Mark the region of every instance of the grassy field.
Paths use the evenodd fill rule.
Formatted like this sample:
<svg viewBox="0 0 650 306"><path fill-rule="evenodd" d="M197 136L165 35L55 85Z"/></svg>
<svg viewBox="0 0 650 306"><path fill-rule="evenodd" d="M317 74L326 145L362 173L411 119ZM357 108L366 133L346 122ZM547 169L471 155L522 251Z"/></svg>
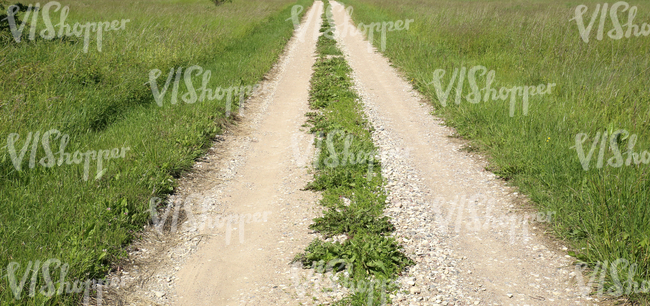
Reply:
<svg viewBox="0 0 650 306"><path fill-rule="evenodd" d="M155 69L162 71L156 86L162 91L170 69L196 65L211 72L208 88L254 85L268 72L293 32L293 24L285 19L291 15L291 6L296 3L309 7L311 0L236 0L218 5L208 0L184 0L104 1L77 0L61 2L61 6L69 6L66 24L125 20L123 29L103 32L100 52L96 33L91 31L86 49L83 37L71 36L46 40L38 34L46 27L39 14L34 40L29 39L31 15L20 42L15 42L9 30L2 29L0 51L0 223L0 305L71 305L80 302L81 294L55 294L49 298L38 289L47 282L37 265L51 259L58 259L61 265L69 265L66 281L100 279L124 253L123 248L149 220L148 205L150 197L166 195L174 189L176 179L210 145L212 137L221 131L223 124L234 119L225 117L226 98L207 99L192 103L187 87L184 74L179 76L178 103L173 104L173 79L159 107L154 99L149 82L150 72ZM58 287L60 268L55 261L50 268L52 279ZM204 75L187 75L195 88L200 88ZM52 7L49 12L53 24L59 23L61 12ZM112 150L104 154L101 167L93 151ZM60 158L61 146L71 159ZM18 25L23 21L24 12L16 17ZM19 288L16 300L12 287Z"/></svg>
<svg viewBox="0 0 650 306"><path fill-rule="evenodd" d="M617 266L624 293L632 294L634 298L645 298L627 290L628 271L634 270L634 281L650 280L650 184L648 180L650 156L641 154L650 147L650 74L649 37L643 35L611 39L617 34L607 13L602 40L597 39L600 15L596 18L590 35L582 37L575 16L576 6L583 4L588 8L582 20L587 28L599 1L551 0L516 1L406 0L397 2L386 0L342 0L346 5L354 7L353 20L365 23L414 19L409 30L387 32L385 54L436 107L436 115L444 117L447 124L456 128L459 135L472 141L467 150L488 153L490 169L529 196L541 211L558 211L552 230L558 236L571 242L577 259L594 267L606 261L611 263L620 258L627 260ZM474 66L484 66L486 71L494 70L492 88L545 85L546 94L529 97L528 113L524 116L521 96L516 96L514 112L511 117L509 95L495 100L491 98L469 101L477 97L469 84L468 73ZM643 30L642 23L650 23L650 3L635 1L628 4L638 8L634 23ZM476 82L482 96L489 75L478 70ZM455 69L465 76L464 85L449 85ZM617 17L622 25L628 21L628 13L619 8ZM436 90L434 71L442 68L446 74L438 73L440 93ZM610 283L605 289L617 288L607 272ZM374 44L379 47L380 42L375 31ZM460 99L456 100L458 88L462 88ZM450 89L447 101L441 97ZM557 84L548 91L548 84ZM581 140L576 148L576 136ZM623 25L621 35L628 29ZM584 160L578 156L584 151Z"/></svg>

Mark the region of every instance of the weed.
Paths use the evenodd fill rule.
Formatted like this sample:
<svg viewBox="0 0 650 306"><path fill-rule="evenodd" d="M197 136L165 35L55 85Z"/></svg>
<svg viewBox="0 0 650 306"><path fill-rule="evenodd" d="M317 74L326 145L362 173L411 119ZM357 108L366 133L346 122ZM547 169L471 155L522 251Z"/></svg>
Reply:
<svg viewBox="0 0 650 306"><path fill-rule="evenodd" d="M379 162L374 159L377 150L372 141L371 134L372 127L364 118L358 95L352 90L351 69L343 57L331 55L342 55L331 35L320 34L317 49L319 56L315 64L310 93L310 107L315 110L307 114L312 133L319 135L315 141L316 146L320 147L314 179L306 188L323 192L321 205L327 208L323 216L315 219L309 228L318 231L326 238L341 235L345 237L344 242L332 242L315 239L305 250L294 258L308 268L322 267L325 262L342 261L345 265L333 267L334 272L341 271L346 266L349 270L349 279L343 278L343 285L349 288L356 283L368 283L374 280L390 280L413 262L402 253L398 244L390 235L394 228L388 217L382 216L386 201ZM363 305L384 299L387 291L394 291L395 287L368 286L363 290L353 290L353 294L337 302L336 305ZM327 10L323 16L322 33L334 34ZM357 162L362 156L368 162ZM330 9L326 1L325 6Z"/></svg>

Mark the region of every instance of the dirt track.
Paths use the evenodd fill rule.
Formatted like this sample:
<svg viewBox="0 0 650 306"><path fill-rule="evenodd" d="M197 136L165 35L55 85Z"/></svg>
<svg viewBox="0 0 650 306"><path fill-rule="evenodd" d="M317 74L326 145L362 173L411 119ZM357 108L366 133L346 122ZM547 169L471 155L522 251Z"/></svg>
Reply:
<svg viewBox="0 0 650 306"><path fill-rule="evenodd" d="M315 60L314 54L316 41L314 35L307 35L305 42L293 41L283 64L284 69L278 77L278 83L266 110L260 114L263 118L250 134L254 141L245 153L244 162L235 179L229 183L225 192L231 195L228 204L236 214L271 211L269 222L245 224L247 239L240 244L226 245L222 239L212 239L203 244L179 272L177 290L179 296L178 303L184 305L239 305L240 294L249 292L260 284L273 284L282 283L276 274L286 269L286 263L310 241L304 239L309 219L296 216L293 212L302 210L301 204L314 204L314 195L308 191L301 191L309 180L307 169L292 161L297 134L306 118L309 82ZM318 14L308 14L308 29L318 26ZM303 150L310 148L312 140L302 136L302 143L297 145ZM287 235L288 231L299 231L303 234ZM322 6L315 6L318 13ZM292 241L297 238L301 243ZM304 216L307 211L301 211Z"/></svg>
<svg viewBox="0 0 650 306"><path fill-rule="evenodd" d="M353 70L357 88L363 99L368 117L377 130L373 137L381 151L383 174L388 180L391 204L387 210L397 228L396 235L410 257L418 263L399 279L409 294L399 294L393 298L398 305L475 305L587 305L593 302L580 295L572 277L575 270L561 245L548 240L523 210L525 199L484 169L486 164L481 157L461 152L462 142L452 138L453 130L443 126L441 121L430 115L430 108L380 53L369 52L368 42L352 32L353 26L343 27L349 21L341 5L333 4L333 10L341 47ZM292 39L281 61L270 75L269 91L256 95L248 102L241 122L227 134L181 183L177 198L210 199L208 211L202 211L201 201L187 201L194 212L194 220L216 220L217 216L245 215L248 219L244 223L238 222L200 229L190 223L172 237L152 233L134 246L139 250L131 255L134 261L127 269L129 284L116 293L126 304L227 305L288 305L309 304L313 296L327 300L318 290L304 290L324 286L323 280L288 265L290 260L314 238L307 227L313 218L320 214L316 204L318 194L301 190L312 177L309 170L313 153L312 138L301 128L308 110L308 87L314 61L315 46L323 5L317 0L303 21L304 39ZM514 220L510 226L496 226L496 220ZM331 298L341 297L342 292L334 292ZM317 280L317 285L304 285Z"/></svg>
<svg viewBox="0 0 650 306"><path fill-rule="evenodd" d="M418 296L430 296L433 300L450 301L455 298L465 304L483 303L499 305L517 304L524 305L567 305L584 304L569 275L574 270L566 253L542 237L525 214L520 214L522 198L485 169L486 164L478 158L460 151L462 143L451 138L454 130L441 126L441 121L428 114L433 110L390 65L387 59L376 52L368 52L370 44L351 32L354 26L345 26L349 20L342 6L335 2L333 9L341 44L356 77L357 85L377 132L375 139L386 152L398 148L409 153L399 163L390 158L382 158L383 173L389 180L392 198L390 214L398 228L398 235L408 238L407 248L419 262L409 273L416 277L415 284L422 291ZM437 221L448 222L448 227L439 227ZM501 226L495 220L513 221ZM435 258L444 253L446 257L442 262Z"/></svg>

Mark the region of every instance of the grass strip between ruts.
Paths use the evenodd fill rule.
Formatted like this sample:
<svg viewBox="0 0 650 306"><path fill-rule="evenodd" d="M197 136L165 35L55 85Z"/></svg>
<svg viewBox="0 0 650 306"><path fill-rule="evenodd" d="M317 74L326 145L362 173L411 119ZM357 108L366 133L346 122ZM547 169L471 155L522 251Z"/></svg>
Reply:
<svg viewBox="0 0 650 306"><path fill-rule="evenodd" d="M322 217L315 218L310 228L322 234L326 241L317 238L306 248L305 252L296 256L294 261L300 261L305 267L315 268L317 272L340 272L337 276L338 281L352 292L334 305L379 305L390 302L386 295L397 288L393 281L399 273L414 262L402 253L396 240L389 235L395 230L387 216L382 216L386 201L386 193L379 163L376 159L377 149L371 139L372 126L364 118L359 97L352 88L351 71L332 37L333 23L325 12L317 47L318 56L311 81L310 106L314 111L307 114L312 133L318 133L315 143L318 149L315 164L316 171L314 180L306 188L323 192L321 203L326 209ZM325 0L326 13L332 9ZM334 236L342 239L329 241Z"/></svg>

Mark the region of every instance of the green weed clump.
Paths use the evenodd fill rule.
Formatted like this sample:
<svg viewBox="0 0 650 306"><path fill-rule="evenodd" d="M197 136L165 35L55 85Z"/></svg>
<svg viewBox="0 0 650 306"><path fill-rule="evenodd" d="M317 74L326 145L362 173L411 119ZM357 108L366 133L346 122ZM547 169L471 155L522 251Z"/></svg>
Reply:
<svg viewBox="0 0 650 306"><path fill-rule="evenodd" d="M375 158L377 150L372 141L371 135L372 127L364 118L358 95L352 89L351 71L331 35L321 35L318 40L317 50L319 57L316 62L311 82L310 105L314 111L308 114L311 131L318 135L315 145L319 148L315 178L307 187L313 190L322 191L321 205L326 208L323 216L316 218L310 228L322 234L326 238L341 235L345 237L344 242L332 242L316 239L306 248L305 252L296 256L294 261L299 261L306 267L320 269L326 264L334 271L346 270L349 274L341 280L342 284L352 290L352 295L338 301L336 305L361 305L386 303L386 293L397 289L391 281L406 267L414 263L400 251L400 246L390 234L395 230L388 217L382 216L386 201L380 165ZM332 33L333 25L325 12L321 33ZM361 283L366 284L363 290L358 289Z"/></svg>
<svg viewBox="0 0 650 306"><path fill-rule="evenodd" d="M590 0L579 2L564 0L511 1L405 0L398 3L388 0L342 0L346 4L354 7L353 19L358 23L415 19L408 31L387 32L387 47L384 53L403 72L417 90L426 96L436 108L435 114L440 116L462 136L472 141L471 148L489 155L489 169L528 195L541 211L558 211L552 227L557 236L570 241L577 259L594 267L600 262L614 262L620 258L630 262L617 266L621 282L627 282L630 270L635 282L650 280L650 211L648 203L650 196L650 170L646 164L629 162L635 155L650 147L650 88L646 85L650 76L650 41L646 36L612 39L606 34L612 27L611 19L606 19L604 39L596 39L597 21L587 43L582 39L574 16L578 4L588 5L588 13L583 16L587 25L597 5L605 1ZM447 72L441 79L445 90L450 82L454 71L481 65L496 72L492 88L557 84L549 94L531 97L527 116L522 113L522 97L517 97L514 117L509 114L509 100L469 102L466 96L472 91L466 77L459 105L454 103L459 79L453 84L445 106L432 83L434 70L443 69ZM587 137L581 148L587 156L597 135L613 135L618 129L629 132L597 142L588 171L583 170L575 136L585 132ZM650 4L638 1L628 5L638 7L634 24L640 26L650 20ZM620 24L626 24L629 14L618 9ZM620 152L625 163L620 167L608 166L608 161L614 165ZM635 298L647 299L628 290L626 285L623 292ZM482 93L486 76L479 76L477 82ZM613 286L612 273L606 273L609 282L606 288ZM632 139L631 134L636 134L636 145ZM605 167L597 167L598 159Z"/></svg>
<svg viewBox="0 0 650 306"><path fill-rule="evenodd" d="M157 80L160 88L169 69L197 65L212 72L208 88L250 85L258 83L275 63L294 30L292 23L285 21L295 3L309 7L312 1L271 0L235 1L217 6L206 0L163 1L159 0L130 1L118 0L103 1L79 0L61 4L70 6L66 24L130 19L124 30L105 32L101 53L97 49L93 38L87 53L83 51L83 38L74 36L44 40L37 34L45 28L39 14L35 40L29 40L30 22L25 26L21 42L16 42L4 23L0 24L0 216L0 297L3 305L72 305L80 302L81 295L64 291L48 297L38 291L48 282L35 263L57 258L62 264L50 268L51 281L58 287L63 265L68 265L65 281L102 279L107 271L126 254L123 247L132 240L149 220L149 199L156 196L163 198L174 190L176 180L209 146L226 122L236 122L235 117L225 117L225 98L186 104L180 97L190 91L182 77L178 89L178 104L171 104L173 84L169 88L161 107L154 101L149 80L149 72L158 68L165 75ZM61 146L66 154L129 147L123 157L104 161L102 175L97 176L94 160L89 169L89 178L84 179L84 165L63 163L47 167L49 160L45 142L32 140L51 130L59 130L50 137L48 146L58 162ZM21 171L17 170L8 144L11 137L17 156L25 148ZM24 274L27 280L16 298L10 288L20 282ZM60 13L51 9L50 14L53 23L58 23ZM191 80L196 89L202 84L200 78L192 75ZM21 23L25 13L19 13L17 20ZM30 288L36 288L35 294L30 297ZM9 3L3 1L5 12Z"/></svg>

